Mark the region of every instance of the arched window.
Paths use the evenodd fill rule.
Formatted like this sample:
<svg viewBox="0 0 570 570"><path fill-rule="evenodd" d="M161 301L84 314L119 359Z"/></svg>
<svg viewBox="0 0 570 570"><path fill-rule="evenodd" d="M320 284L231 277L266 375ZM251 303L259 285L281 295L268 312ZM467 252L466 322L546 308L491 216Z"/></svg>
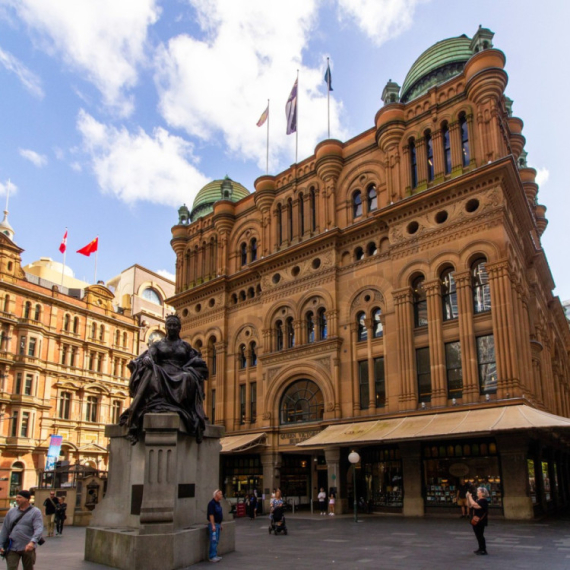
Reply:
<svg viewBox="0 0 570 570"><path fill-rule="evenodd" d="M35 307L34 320L38 321L40 320L41 310L41 305L37 304L36 305Z"/></svg>
<svg viewBox="0 0 570 570"><path fill-rule="evenodd" d="M441 291L443 314L443 320L446 321L458 318L458 311L456 286L453 274L453 268L448 268L443 271L441 275Z"/></svg>
<svg viewBox="0 0 570 570"><path fill-rule="evenodd" d="M9 312L10 302L10 296L8 295L6 295L4 299L4 312L8 313Z"/></svg>
<svg viewBox="0 0 570 570"><path fill-rule="evenodd" d="M412 282L413 294L414 316L415 327L427 326L428 322L427 315L427 299L424 287L424 282L425 280L423 276L419 276Z"/></svg>
<svg viewBox="0 0 570 570"><path fill-rule="evenodd" d="M310 192L310 196L311 218L311 227L312 231L316 231L316 201L315 188L311 187Z"/></svg>
<svg viewBox="0 0 570 570"><path fill-rule="evenodd" d="M356 218L362 215L363 211L362 206L362 198L360 190L353 193L353 217Z"/></svg>
<svg viewBox="0 0 570 570"><path fill-rule="evenodd" d="M477 314L491 310L491 302L489 280L486 268L486 259L480 258L473 262L471 269L471 275L473 298L474 313Z"/></svg>
<svg viewBox="0 0 570 570"><path fill-rule="evenodd" d="M95 396L88 396L86 402L86 414L85 418L87 422L97 422L98 412L98 398Z"/></svg>
<svg viewBox="0 0 570 570"><path fill-rule="evenodd" d="M304 233L305 229L304 208L304 197L302 193L300 193L298 197L298 201L299 223L299 233L301 237Z"/></svg>
<svg viewBox="0 0 570 570"><path fill-rule="evenodd" d="M356 317L357 323L357 341L366 341L368 337L368 333L365 320L366 320L366 314L363 312L359 312Z"/></svg>
<svg viewBox="0 0 570 570"><path fill-rule="evenodd" d="M278 204L277 209L277 221L278 245L282 245L283 241L283 213L281 204Z"/></svg>
<svg viewBox="0 0 570 570"><path fill-rule="evenodd" d="M162 301L160 296L159 293L153 288L149 287L145 289L144 289L142 293L143 300L144 299L158 305L162 305Z"/></svg>
<svg viewBox="0 0 570 570"><path fill-rule="evenodd" d="M70 321L70 316L69 314L65 314L64 317L63 326L63 330L67 332L69 331Z"/></svg>
<svg viewBox="0 0 570 570"><path fill-rule="evenodd" d="M92 323L91 332L91 338L94 339L96 338L97 332L97 325L96 323Z"/></svg>
<svg viewBox="0 0 570 570"><path fill-rule="evenodd" d="M123 335L123 347L126 348L128 347L128 336L127 332L124 332Z"/></svg>
<svg viewBox="0 0 570 570"><path fill-rule="evenodd" d="M276 350L279 351L283 350L284 346L283 324L281 320L276 321Z"/></svg>
<svg viewBox="0 0 570 570"><path fill-rule="evenodd" d="M292 317L288 317L286 321L287 343L287 348L293 348L295 345L295 332L294 328L293 319Z"/></svg>
<svg viewBox="0 0 570 570"><path fill-rule="evenodd" d="M361 247L357 247L355 251L355 260L358 261L363 259L364 257L364 252L362 248Z"/></svg>
<svg viewBox="0 0 570 570"><path fill-rule="evenodd" d="M307 343L311 343L315 342L315 323L314 314L311 310L306 314L307 334Z"/></svg>
<svg viewBox="0 0 570 570"><path fill-rule="evenodd" d="M381 319L381 308L374 308L372 312L373 320L373 338L379 338L383 337L383 325Z"/></svg>
<svg viewBox="0 0 570 570"><path fill-rule="evenodd" d="M281 411L280 424L289 424L319 421L323 419L324 411L324 399L321 391L315 382L306 379L302 379L294 382L287 388L281 400L280 411Z"/></svg>
<svg viewBox="0 0 570 570"><path fill-rule="evenodd" d="M443 145L444 165L445 173L446 175L451 173L451 152L450 137L449 128L447 122L444 122L442 126L442 139Z"/></svg>
<svg viewBox="0 0 570 570"><path fill-rule="evenodd" d="M10 486L10 496L15 497L19 491L23 489L24 472L25 466L23 462L18 461L13 464L11 469ZM17 419L13 419L13 426L17 427ZM15 434L13 429L13 436L17 435L17 430ZM17 412L14 412L13 415L17 417Z"/></svg>
<svg viewBox="0 0 570 570"><path fill-rule="evenodd" d="M121 402L117 400L114 400L112 404L111 419L111 423L114 424L118 424L119 422L120 417L121 413Z"/></svg>
<svg viewBox="0 0 570 570"><path fill-rule="evenodd" d="M317 313L317 318L318 336L319 340L326 340L328 336L328 328L326 310L325 308L320 308Z"/></svg>
<svg viewBox="0 0 570 570"><path fill-rule="evenodd" d="M247 245L245 242L240 245L240 254L241 266L245 266L247 263Z"/></svg>
<svg viewBox="0 0 570 570"><path fill-rule="evenodd" d="M117 347L120 346L120 330L117 329L115 335L115 344Z"/></svg>
<svg viewBox="0 0 570 570"><path fill-rule="evenodd" d="M237 294L233 293L235 294L232 294L232 302L234 305L238 303L238 299Z"/></svg>
<svg viewBox="0 0 570 570"><path fill-rule="evenodd" d="M375 243L373 242L372 242L367 245L367 254L369 257L377 254L377 247Z"/></svg>
<svg viewBox="0 0 570 570"><path fill-rule="evenodd" d="M410 166L411 180L411 187L416 189L418 180L417 175L417 157L415 144L414 139L410 139L409 142Z"/></svg>
<svg viewBox="0 0 570 570"><path fill-rule="evenodd" d="M248 290L248 295L247 293L248 298L254 298L255 294L255 291L253 287L250 287Z"/></svg>
<svg viewBox="0 0 570 570"><path fill-rule="evenodd" d="M469 136L468 129L468 125L465 113L462 113L459 118L461 136L462 162L464 167L468 166L470 161Z"/></svg>
<svg viewBox="0 0 570 570"><path fill-rule="evenodd" d="M367 200L368 210L369 212L377 209L378 205L377 198L377 193L376 186L371 184L368 188L367 193Z"/></svg>
<svg viewBox="0 0 570 570"><path fill-rule="evenodd" d="M70 419L71 399L71 392L62 392L61 395L60 400L59 413L59 417L63 419Z"/></svg>
<svg viewBox="0 0 570 570"><path fill-rule="evenodd" d="M256 238L252 238L250 242L251 256L251 261L253 262L257 260L257 240Z"/></svg>
<svg viewBox="0 0 570 570"><path fill-rule="evenodd" d="M241 344L239 348L238 359L239 369L243 369L247 367L247 363L246 348L245 344Z"/></svg>
<svg viewBox="0 0 570 570"><path fill-rule="evenodd" d="M256 344L253 340L250 344L250 366L254 367L257 366L257 359Z"/></svg>
<svg viewBox="0 0 570 570"><path fill-rule="evenodd" d="M31 302L27 301L24 306L24 310L23 317L27 319L31 318L30 317L31 311Z"/></svg>
<svg viewBox="0 0 570 570"><path fill-rule="evenodd" d="M434 172L433 149L433 143L431 133L428 131L426 131L425 136L425 143L427 163L427 169L428 181L434 181Z"/></svg>
<svg viewBox="0 0 570 570"><path fill-rule="evenodd" d="M104 334L105 330L104 325L101 325L99 331L99 340L102 341L104 340Z"/></svg>
<svg viewBox="0 0 570 570"><path fill-rule="evenodd" d="M245 301L246 299L246 294L245 290L241 290L243 291L240 291L240 295L239 296L241 301Z"/></svg>
<svg viewBox="0 0 570 570"><path fill-rule="evenodd" d="M292 199L290 198L289 197L287 210L288 218L288 241L291 242L293 238L293 210Z"/></svg>
<svg viewBox="0 0 570 570"><path fill-rule="evenodd" d="M73 326L73 333L77 334L79 331L79 319L78 317L74 317Z"/></svg>

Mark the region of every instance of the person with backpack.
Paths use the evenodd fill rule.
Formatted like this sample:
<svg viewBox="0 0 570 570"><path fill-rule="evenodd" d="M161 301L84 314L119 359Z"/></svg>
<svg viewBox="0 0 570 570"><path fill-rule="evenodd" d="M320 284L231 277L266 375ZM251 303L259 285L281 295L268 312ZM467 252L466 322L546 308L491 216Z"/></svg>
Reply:
<svg viewBox="0 0 570 570"><path fill-rule="evenodd" d="M36 546L43 543L42 534L43 530L42 515L40 509L30 505L31 492L25 490L20 490L16 497L17 506L10 509L6 515L0 533L0 555L6 559L8 570L17 570L21 559L23 570L33 570L36 559Z"/></svg>

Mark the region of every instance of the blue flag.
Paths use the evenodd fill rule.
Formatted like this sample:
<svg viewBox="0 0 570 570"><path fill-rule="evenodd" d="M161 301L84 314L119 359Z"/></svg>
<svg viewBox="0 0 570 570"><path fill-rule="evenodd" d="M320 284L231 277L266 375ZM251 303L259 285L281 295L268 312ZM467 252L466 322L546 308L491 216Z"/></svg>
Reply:
<svg viewBox="0 0 570 570"><path fill-rule="evenodd" d="M332 84L332 77L330 69L330 66L327 62L327 69L324 78L325 82L327 83L328 91L333 91Z"/></svg>

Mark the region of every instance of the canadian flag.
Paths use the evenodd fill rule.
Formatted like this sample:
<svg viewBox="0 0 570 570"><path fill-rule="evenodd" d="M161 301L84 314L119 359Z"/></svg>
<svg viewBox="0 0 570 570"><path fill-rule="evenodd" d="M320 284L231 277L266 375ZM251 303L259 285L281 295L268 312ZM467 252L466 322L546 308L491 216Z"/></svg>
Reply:
<svg viewBox="0 0 570 570"><path fill-rule="evenodd" d="M62 254L65 253L67 245L67 241L68 233L67 228L66 230L61 243L59 247L59 250Z"/></svg>

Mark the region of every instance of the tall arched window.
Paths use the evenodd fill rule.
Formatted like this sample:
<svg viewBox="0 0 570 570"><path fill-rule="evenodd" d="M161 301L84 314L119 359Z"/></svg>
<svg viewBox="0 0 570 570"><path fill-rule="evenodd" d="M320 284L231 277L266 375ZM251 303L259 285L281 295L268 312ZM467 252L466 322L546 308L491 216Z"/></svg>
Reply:
<svg viewBox="0 0 570 570"><path fill-rule="evenodd" d="M277 235L279 245L282 245L283 241L283 212L281 204L278 204L277 209L277 229L278 237Z"/></svg>
<svg viewBox="0 0 570 570"><path fill-rule="evenodd" d="M315 382L307 379L302 379L294 382L286 389L281 400L280 411L280 424L302 423L322 420L324 413L324 399L321 391Z"/></svg>
<svg viewBox="0 0 570 570"><path fill-rule="evenodd" d="M41 305L37 304L36 303L34 315L34 320L38 321L40 320L41 310Z"/></svg>
<svg viewBox="0 0 570 570"><path fill-rule="evenodd" d="M355 251L355 260L358 261L363 259L364 257L364 252L362 248L363 247L357 247Z"/></svg>
<svg viewBox="0 0 570 570"><path fill-rule="evenodd" d="M78 317L74 317L73 326L73 332L77 334L79 331L79 319Z"/></svg>
<svg viewBox="0 0 570 570"><path fill-rule="evenodd" d="M368 333L365 320L366 320L366 314L363 312L359 312L356 317L357 323L357 341L365 341L368 337Z"/></svg>
<svg viewBox="0 0 570 570"><path fill-rule="evenodd" d="M417 155L416 150L415 143L414 139L410 139L409 142L410 167L411 181L411 187L416 189L418 180L417 173Z"/></svg>
<svg viewBox="0 0 570 570"><path fill-rule="evenodd" d="M253 340L250 344L250 366L254 367L257 366L257 359L256 344Z"/></svg>
<svg viewBox="0 0 570 570"><path fill-rule="evenodd" d="M247 245L244 241L244 243L240 244L240 256L241 266L245 266L247 263Z"/></svg>
<svg viewBox="0 0 570 570"><path fill-rule="evenodd" d="M99 331L99 340L102 341L104 340L104 334L105 328L104 330L104 325L101 325Z"/></svg>
<svg viewBox="0 0 570 570"><path fill-rule="evenodd" d="M458 318L458 311L456 287L453 274L453 268L446 268L441 275L441 291L443 314L443 320L446 321Z"/></svg>
<svg viewBox="0 0 570 570"><path fill-rule="evenodd" d="M304 233L305 229L304 210L304 197L302 193L300 193L298 197L298 201L299 223L299 233L301 237Z"/></svg>
<svg viewBox="0 0 570 570"><path fill-rule="evenodd" d="M253 262L257 260L257 251L258 247L257 244L257 240L256 238L252 238L250 242L251 256L251 261Z"/></svg>
<svg viewBox="0 0 570 570"><path fill-rule="evenodd" d="M283 324L281 320L276 321L276 350L279 351L283 350L284 346L284 341Z"/></svg>
<svg viewBox="0 0 570 570"><path fill-rule="evenodd" d="M460 129L461 133L462 160L464 168L469 165L470 160L469 137L468 129L468 125L465 113L462 113L459 118Z"/></svg>
<svg viewBox="0 0 570 570"><path fill-rule="evenodd" d="M316 199L315 188L311 187L310 191L311 223L311 227L312 231L316 231Z"/></svg>
<svg viewBox="0 0 570 570"><path fill-rule="evenodd" d="M426 131L425 136L425 143L427 163L427 169L428 181L434 181L434 172L433 149L433 143L431 133L428 131Z"/></svg>
<svg viewBox="0 0 570 570"><path fill-rule="evenodd" d="M491 310L491 300L488 274L486 268L486 260L483 258L479 258L473 262L471 267L473 300L474 312L476 314Z"/></svg>
<svg viewBox="0 0 570 570"><path fill-rule="evenodd" d="M13 464L11 469L10 486L10 496L15 497L19 491L23 489L24 474L25 466L23 462L18 461ZM17 430L17 411L11 414L16 417L13 421L13 426L12 435L17 436L17 431L14 434L14 426Z"/></svg>
<svg viewBox="0 0 570 570"><path fill-rule="evenodd" d="M91 332L91 338L94 339L96 338L97 334L97 327L96 323L92 323Z"/></svg>
<svg viewBox="0 0 570 570"><path fill-rule="evenodd" d="M30 303L29 301L25 303L24 308L23 317L27 319L29 319L31 314L31 301Z"/></svg>
<svg viewBox="0 0 570 570"><path fill-rule="evenodd" d="M373 242L372 242L367 245L367 254L369 257L377 254L377 247L375 243Z"/></svg>
<svg viewBox="0 0 570 570"><path fill-rule="evenodd" d="M238 359L239 368L242 369L246 368L247 366L246 348L245 344L243 344L239 346Z"/></svg>
<svg viewBox="0 0 570 570"><path fill-rule="evenodd" d="M287 207L288 221L288 241L291 242L293 238L293 209L292 200L293 199L289 198Z"/></svg>
<svg viewBox="0 0 570 570"><path fill-rule="evenodd" d="M381 319L381 308L374 308L372 312L373 322L373 338L379 338L383 337L383 325Z"/></svg>
<svg viewBox="0 0 570 570"><path fill-rule="evenodd" d="M369 212L377 209L378 206L376 185L370 185L367 190L367 204Z"/></svg>
<svg viewBox="0 0 570 570"><path fill-rule="evenodd" d="M286 321L287 343L287 348L293 348L295 345L295 332L294 328L293 319L292 317L288 317Z"/></svg>
<svg viewBox="0 0 570 570"><path fill-rule="evenodd" d="M425 326L428 324L427 313L427 299L424 287L424 282L425 280L423 276L419 276L412 282L413 294L414 316L415 327Z"/></svg>
<svg viewBox="0 0 570 570"><path fill-rule="evenodd" d="M311 310L306 314L307 336L307 343L311 343L315 342L315 323L314 314Z"/></svg>
<svg viewBox="0 0 570 570"><path fill-rule="evenodd" d="M63 330L67 332L69 331L70 323L70 316L69 314L65 314L64 317L63 326Z"/></svg>
<svg viewBox="0 0 570 570"><path fill-rule="evenodd" d="M98 410L98 398L95 396L88 396L86 402L86 414L85 418L87 422L97 422Z"/></svg>
<svg viewBox="0 0 570 570"><path fill-rule="evenodd" d="M356 191L353 195L353 217L356 218L362 215L363 211L362 204L362 198L361 193L360 191Z"/></svg>
<svg viewBox="0 0 570 570"><path fill-rule="evenodd" d="M124 332L123 335L123 347L127 348L128 346L128 336L127 332Z"/></svg>
<svg viewBox="0 0 570 570"><path fill-rule="evenodd" d="M158 292L153 288L152 287L148 287L143 290L142 295L143 299L158 305L162 305L162 301L160 296Z"/></svg>
<svg viewBox="0 0 570 570"><path fill-rule="evenodd" d="M318 340L326 340L328 336L328 328L326 310L324 307L318 310L317 315Z"/></svg>
<svg viewBox="0 0 570 570"><path fill-rule="evenodd" d="M442 126L442 139L443 145L444 165L445 173L446 175L451 173L451 152L450 137L449 128L447 122L444 122Z"/></svg>
<svg viewBox="0 0 570 570"><path fill-rule="evenodd" d="M4 299L4 309L3 307L4 312L8 313L9 312L10 302L10 296L8 295L6 295Z"/></svg>

